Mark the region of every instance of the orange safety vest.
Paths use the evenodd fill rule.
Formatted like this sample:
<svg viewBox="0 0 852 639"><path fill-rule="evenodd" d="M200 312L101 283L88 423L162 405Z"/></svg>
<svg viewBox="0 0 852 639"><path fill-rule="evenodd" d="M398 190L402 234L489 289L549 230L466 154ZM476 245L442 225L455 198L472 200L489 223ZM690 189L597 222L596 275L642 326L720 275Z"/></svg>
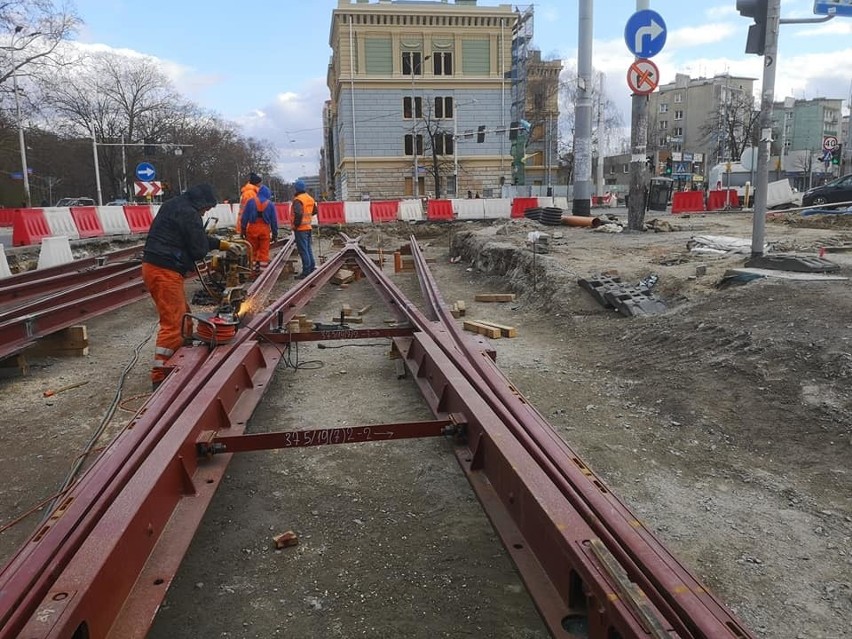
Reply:
<svg viewBox="0 0 852 639"><path fill-rule="evenodd" d="M303 211L302 224L296 228L295 223L295 217L293 217L293 228L297 231L310 231L312 228L312 216L316 214L317 207L314 199L306 193L300 193L294 197L294 202L297 200L301 202Z"/></svg>

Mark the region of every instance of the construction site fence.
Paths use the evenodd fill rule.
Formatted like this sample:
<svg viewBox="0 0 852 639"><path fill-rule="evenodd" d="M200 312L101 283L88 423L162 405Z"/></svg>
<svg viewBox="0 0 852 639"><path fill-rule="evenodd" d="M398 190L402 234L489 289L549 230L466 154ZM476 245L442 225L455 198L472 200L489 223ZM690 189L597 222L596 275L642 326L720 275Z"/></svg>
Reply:
<svg viewBox="0 0 852 639"><path fill-rule="evenodd" d="M568 198L563 196L539 196L541 197L441 199L423 199L319 202L317 213L313 221L315 226L334 226L354 224L375 224L400 221L412 223L460 220L479 220L521 218L527 209L548 207L569 208ZM134 204L122 206L57 207L0 209L0 227L12 227L12 246L17 247L39 244L46 238L63 236L73 240L112 236L127 236L147 233L159 209L159 205ZM222 203L204 213L203 220L208 231L229 232L237 226L238 205ZM275 203L276 217L280 228L289 228L292 222L291 205L287 203Z"/></svg>

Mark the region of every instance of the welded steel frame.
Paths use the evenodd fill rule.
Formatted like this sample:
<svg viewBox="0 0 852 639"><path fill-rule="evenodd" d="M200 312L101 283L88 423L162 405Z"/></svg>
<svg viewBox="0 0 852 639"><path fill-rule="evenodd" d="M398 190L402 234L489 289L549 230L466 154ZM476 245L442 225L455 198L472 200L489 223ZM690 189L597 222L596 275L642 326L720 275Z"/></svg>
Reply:
<svg viewBox="0 0 852 639"><path fill-rule="evenodd" d="M416 267L427 301L425 314L415 307L356 244L344 236L347 245L324 265L253 317L232 342L208 352L205 348L181 349L169 363L175 368L158 391L59 504L58 509L0 573L0 637L67 637L84 627L88 637L143 637L230 459L230 454L199 455L199 446L219 438L235 447L260 447L259 439L238 440L283 355L275 342L286 334L286 326L342 266L353 261L410 333L393 341L436 418L458 426L454 450L460 465L521 574L551 633L557 637L587 636L594 639L670 636L712 639L753 636L664 547L606 487L499 371L483 342L467 338L451 320L420 251L412 239Z"/></svg>

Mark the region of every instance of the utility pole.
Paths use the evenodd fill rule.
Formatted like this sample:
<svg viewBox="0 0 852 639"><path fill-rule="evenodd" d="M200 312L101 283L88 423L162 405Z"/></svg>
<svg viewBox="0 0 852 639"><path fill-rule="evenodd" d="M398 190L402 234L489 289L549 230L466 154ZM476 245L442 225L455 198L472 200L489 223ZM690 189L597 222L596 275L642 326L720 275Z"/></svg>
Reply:
<svg viewBox="0 0 852 639"><path fill-rule="evenodd" d="M631 147L630 184L628 206L628 229L638 231L644 230L645 196L648 181L646 155L647 146L648 106L648 96L633 94L631 102ZM640 11L650 9L650 0L636 0L636 10Z"/></svg>
<svg viewBox="0 0 852 639"><path fill-rule="evenodd" d="M849 118L847 122L847 137L844 145L842 162L844 162L844 170L841 171L841 175L843 175L845 170L847 172L852 172L852 80L850 83L850 89L849 98L847 103L847 107L849 111ZM842 113L841 115L841 122L842 120Z"/></svg>
<svg viewBox="0 0 852 639"><path fill-rule="evenodd" d="M752 235L752 257L763 256L765 232L765 218L767 207L768 173L772 136L772 121L777 57L778 37L780 21L780 0L768 0L765 29L765 41L763 54L764 66L761 92L760 137L758 144L758 155Z"/></svg>
<svg viewBox="0 0 852 639"><path fill-rule="evenodd" d="M604 74L600 73L600 79L598 97L597 132L597 148L596 179L596 194L601 198L604 194L603 182L604 154L604 138L605 132L604 127L603 108Z"/></svg>
<svg viewBox="0 0 852 639"><path fill-rule="evenodd" d="M593 0L579 0L578 76L578 84L575 111L574 162L573 215L590 216L591 210L592 175L591 167L592 81Z"/></svg>

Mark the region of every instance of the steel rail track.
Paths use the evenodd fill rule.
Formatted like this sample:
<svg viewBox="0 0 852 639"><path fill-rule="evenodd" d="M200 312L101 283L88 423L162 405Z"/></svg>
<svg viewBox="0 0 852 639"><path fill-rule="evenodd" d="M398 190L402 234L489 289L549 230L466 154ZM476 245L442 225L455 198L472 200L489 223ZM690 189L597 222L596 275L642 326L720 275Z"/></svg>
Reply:
<svg viewBox="0 0 852 639"><path fill-rule="evenodd" d="M722 639L752 636L656 539L603 484L500 372L485 345L462 334L451 319L415 241L411 243L427 307L425 315L403 294L349 237L345 247L315 272L245 322L232 342L210 350L198 347L180 349L170 363L174 367L164 384L66 495L54 513L0 573L0 639L15 637L99 638L144 636L233 454L238 451L374 439L373 433L395 438L453 433L457 460L519 570L553 637L615 639L650 637ZM377 335L390 336L436 418L434 422L359 427L359 436L336 429L304 430L295 444L291 433L244 436L245 424L263 396L282 356L279 345L307 339L350 339ZM354 260L403 326L395 328L289 334L286 326L348 260ZM257 286L268 291L272 284L267 279Z"/></svg>

